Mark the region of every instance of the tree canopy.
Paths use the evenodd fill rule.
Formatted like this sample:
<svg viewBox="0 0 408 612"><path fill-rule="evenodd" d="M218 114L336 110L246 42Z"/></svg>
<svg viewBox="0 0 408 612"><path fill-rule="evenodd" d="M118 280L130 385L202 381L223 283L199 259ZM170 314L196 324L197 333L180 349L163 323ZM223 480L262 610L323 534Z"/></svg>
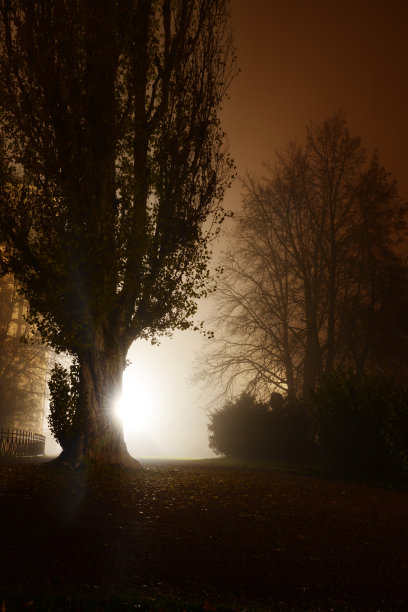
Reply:
<svg viewBox="0 0 408 612"><path fill-rule="evenodd" d="M188 328L196 308L196 300L208 290L208 244L225 216L220 202L233 174L219 119L220 106L236 70L227 0L74 0L70 2L50 0L4 0L0 2L0 104L4 147L3 168L15 171L13 179L3 180L0 198L1 230L6 248L2 256L2 269L14 273L30 305L30 318L48 344L77 358L79 365L81 422L85 423L69 454L74 463L85 457L99 461L127 462L122 430L114 417L113 406L121 389L121 379L128 348L136 338L154 338L171 330Z"/></svg>

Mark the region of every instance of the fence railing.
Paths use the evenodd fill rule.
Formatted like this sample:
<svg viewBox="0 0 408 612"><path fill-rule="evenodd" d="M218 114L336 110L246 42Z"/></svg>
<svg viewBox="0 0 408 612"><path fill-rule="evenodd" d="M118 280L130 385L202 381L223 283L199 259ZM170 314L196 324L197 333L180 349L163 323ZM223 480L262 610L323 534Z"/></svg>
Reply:
<svg viewBox="0 0 408 612"><path fill-rule="evenodd" d="M30 431L18 430L0 429L0 456L26 457L42 455L44 454L45 444L45 438L43 435L31 432Z"/></svg>

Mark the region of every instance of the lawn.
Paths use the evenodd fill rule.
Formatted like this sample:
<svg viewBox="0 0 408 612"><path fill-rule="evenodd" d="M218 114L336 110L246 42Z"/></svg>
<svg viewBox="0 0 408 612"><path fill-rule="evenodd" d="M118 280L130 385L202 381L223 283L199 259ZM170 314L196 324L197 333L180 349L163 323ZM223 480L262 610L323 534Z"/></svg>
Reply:
<svg viewBox="0 0 408 612"><path fill-rule="evenodd" d="M387 611L408 609L408 493L284 471L224 465L216 462L160 462L147 464L140 473L110 470L90 471L68 471L49 463L31 464L0 464L0 506L1 520L0 602L3 610L187 610L323 610Z"/></svg>

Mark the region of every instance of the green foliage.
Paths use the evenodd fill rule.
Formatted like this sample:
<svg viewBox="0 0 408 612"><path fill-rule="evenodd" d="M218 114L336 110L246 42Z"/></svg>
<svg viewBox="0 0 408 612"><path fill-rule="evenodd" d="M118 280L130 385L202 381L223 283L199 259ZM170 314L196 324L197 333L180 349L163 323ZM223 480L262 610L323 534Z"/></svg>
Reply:
<svg viewBox="0 0 408 612"><path fill-rule="evenodd" d="M79 402L79 366L75 362L68 370L61 365L57 363L52 370L50 379L48 384L51 396L50 403L50 412L48 417L48 421L51 432L54 437L64 450L68 446L80 429Z"/></svg>
<svg viewBox="0 0 408 612"><path fill-rule="evenodd" d="M310 399L310 406L315 417L319 444L326 465L340 473L362 477L387 477L408 474L408 388L383 376L373 374L358 376L352 372L347 373L335 371L325 377Z"/></svg>
<svg viewBox="0 0 408 612"><path fill-rule="evenodd" d="M269 404L259 402L249 394L244 393L236 399L228 402L221 408L211 413L208 427L210 434L209 442L210 446L217 454L247 458L256 458L280 460L302 460L310 456L313 446L313 438L312 425L309 415L300 404L291 403L284 399L278 394L273 394Z"/></svg>

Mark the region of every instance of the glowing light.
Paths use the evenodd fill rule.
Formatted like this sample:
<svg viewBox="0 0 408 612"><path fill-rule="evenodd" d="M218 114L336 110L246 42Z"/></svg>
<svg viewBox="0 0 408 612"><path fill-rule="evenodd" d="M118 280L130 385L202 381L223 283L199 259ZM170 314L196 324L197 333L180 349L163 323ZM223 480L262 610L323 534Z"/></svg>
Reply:
<svg viewBox="0 0 408 612"><path fill-rule="evenodd" d="M117 414L123 423L124 433L138 432L146 434L154 433L155 427L157 422L158 412L162 403L162 399L159 391L157 387L157 381L146 372L140 372L136 377L133 371L130 376L125 374L123 384L123 395L117 403Z"/></svg>

